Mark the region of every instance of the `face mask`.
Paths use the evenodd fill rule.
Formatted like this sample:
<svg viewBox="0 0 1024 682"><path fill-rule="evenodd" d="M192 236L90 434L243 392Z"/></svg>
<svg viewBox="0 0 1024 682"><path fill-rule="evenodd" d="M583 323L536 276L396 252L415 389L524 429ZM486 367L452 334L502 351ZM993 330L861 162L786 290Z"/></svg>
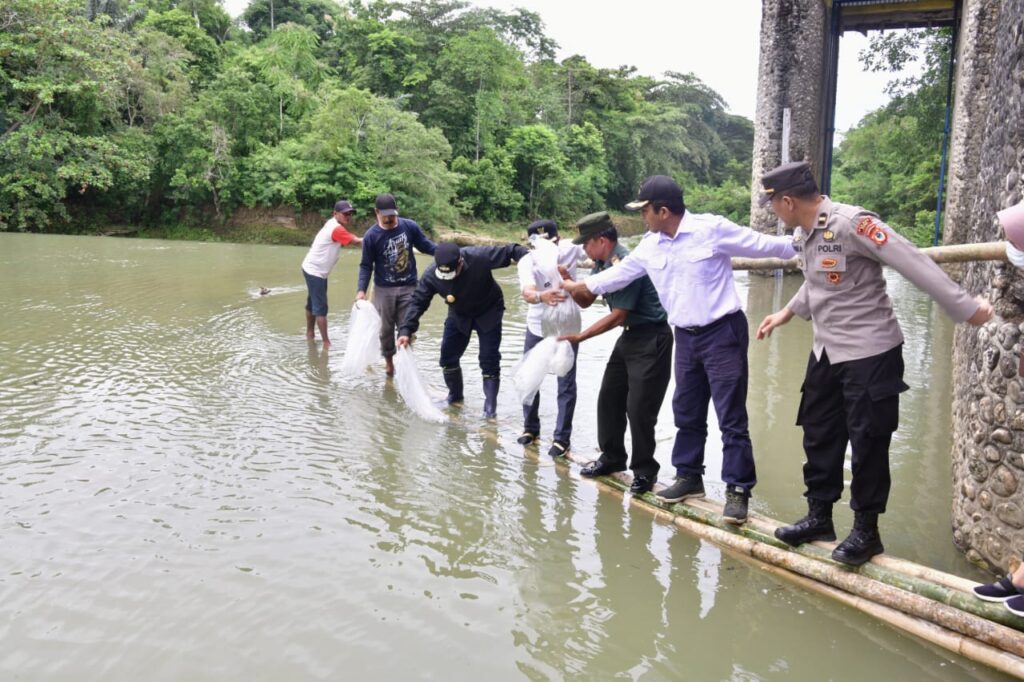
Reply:
<svg viewBox="0 0 1024 682"><path fill-rule="evenodd" d="M1019 250L1013 246L1010 242L1006 242L1006 255L1011 264L1020 269L1024 269L1024 251Z"/></svg>

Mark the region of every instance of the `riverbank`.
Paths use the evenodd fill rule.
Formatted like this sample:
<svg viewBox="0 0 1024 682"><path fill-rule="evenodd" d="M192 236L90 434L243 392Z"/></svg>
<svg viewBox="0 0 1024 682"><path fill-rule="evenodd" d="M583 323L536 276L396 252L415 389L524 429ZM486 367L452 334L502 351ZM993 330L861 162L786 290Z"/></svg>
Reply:
<svg viewBox="0 0 1024 682"><path fill-rule="evenodd" d="M307 246L326 219L317 212L308 211L299 213L290 210L242 209L221 225L194 226L190 225L147 226L127 225L105 225L78 234L92 234L98 236L123 237L215 242ZM474 221L462 221L453 226L424 226L431 238L437 241L453 241L463 246L484 245L524 241L526 221L490 223ZM638 214L613 213L613 219L623 236L640 235L646 230ZM356 218L353 232L361 236L374 224L372 219ZM573 225L561 225L563 233L574 233Z"/></svg>

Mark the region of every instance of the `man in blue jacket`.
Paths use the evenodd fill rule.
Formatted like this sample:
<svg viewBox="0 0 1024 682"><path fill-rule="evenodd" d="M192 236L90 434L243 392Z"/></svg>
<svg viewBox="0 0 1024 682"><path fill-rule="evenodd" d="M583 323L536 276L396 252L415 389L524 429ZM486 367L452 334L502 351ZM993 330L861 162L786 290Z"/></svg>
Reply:
<svg viewBox="0 0 1024 682"><path fill-rule="evenodd" d="M443 243L437 246L434 263L427 268L412 297L408 312L400 327L398 345L407 346L418 328L420 318L428 308L434 295L440 296L448 306L440 352L440 363L449 392L447 400L449 404L463 401L463 381L460 361L469 343L471 332L476 329L479 345L479 361L483 377L484 417L495 418L500 378L502 319L505 308L503 294L492 273L493 269L506 267L529 254L529 249L516 244L488 247L469 247L461 249L455 243Z"/></svg>
<svg viewBox="0 0 1024 682"><path fill-rule="evenodd" d="M390 193L377 196L375 204L375 213L377 222L364 234L356 300L365 298L372 274L374 286L372 301L381 317L380 347L385 360L387 376L394 376L393 357L395 353L395 330L405 317L417 282L417 270L413 247L429 256L434 254L437 245L428 239L419 225L415 221L399 217L395 199Z"/></svg>

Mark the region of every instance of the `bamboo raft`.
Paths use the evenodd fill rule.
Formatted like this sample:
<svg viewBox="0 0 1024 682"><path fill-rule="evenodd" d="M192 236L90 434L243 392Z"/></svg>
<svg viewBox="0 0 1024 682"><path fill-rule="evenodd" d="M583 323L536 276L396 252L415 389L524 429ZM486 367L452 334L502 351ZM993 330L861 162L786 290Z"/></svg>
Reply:
<svg viewBox="0 0 1024 682"><path fill-rule="evenodd" d="M973 581L883 554L856 569L831 560L835 542L815 542L792 548L773 536L779 522L752 512L743 526L733 526L722 521L722 503L704 498L677 504L662 504L653 493L630 497L630 504L653 513L656 519L667 520L690 535L707 540L764 571L814 592L834 599L941 648L1024 680L1024 620L997 604L981 601L972 594ZM977 261L1006 261L1005 242L930 247L921 250L938 263L957 263ZM797 260L732 258L734 270L797 270ZM625 472L595 479L600 484L623 494L628 490L632 477ZM571 453L555 461L583 463Z"/></svg>
<svg viewBox="0 0 1024 682"><path fill-rule="evenodd" d="M653 493L665 487L659 483L654 492L630 497L630 504L653 514L656 519L669 521L684 532L712 543L768 573L796 584L808 590L834 599L939 647L1018 678L1024 679L1024 621L998 604L981 601L971 593L974 582L888 555L879 555L861 567L850 567L831 560L831 554L836 542L813 542L793 548L774 537L774 531L781 523L751 512L745 525L735 527L722 520L722 503L704 498L671 505L659 501ZM614 492L626 493L632 479L628 472L591 479ZM567 456L554 459L565 466L585 463L570 452Z"/></svg>

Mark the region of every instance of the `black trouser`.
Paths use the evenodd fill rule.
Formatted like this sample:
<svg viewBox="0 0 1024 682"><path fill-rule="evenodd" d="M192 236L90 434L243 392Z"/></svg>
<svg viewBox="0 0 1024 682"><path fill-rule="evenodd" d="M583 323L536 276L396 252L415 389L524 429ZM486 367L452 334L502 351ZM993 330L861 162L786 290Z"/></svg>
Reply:
<svg viewBox="0 0 1024 682"><path fill-rule="evenodd" d="M654 457L655 445L655 428L658 416L671 376L673 336L666 322L632 327L624 330L616 343L605 369L597 404L598 428L598 442L601 453L600 461L617 466L625 466L627 461L624 438L628 418L633 448L631 467L635 475L656 476L660 467Z"/></svg>
<svg viewBox="0 0 1024 682"><path fill-rule="evenodd" d="M797 420L804 430L803 444L807 459L803 470L807 497L833 503L840 498L844 487L843 468L847 442L852 446L851 508L856 511L884 513L890 489L889 448L892 434L898 426L899 394L908 388L903 381L904 366L901 345L867 358L831 364L824 349L819 360L810 354Z"/></svg>

